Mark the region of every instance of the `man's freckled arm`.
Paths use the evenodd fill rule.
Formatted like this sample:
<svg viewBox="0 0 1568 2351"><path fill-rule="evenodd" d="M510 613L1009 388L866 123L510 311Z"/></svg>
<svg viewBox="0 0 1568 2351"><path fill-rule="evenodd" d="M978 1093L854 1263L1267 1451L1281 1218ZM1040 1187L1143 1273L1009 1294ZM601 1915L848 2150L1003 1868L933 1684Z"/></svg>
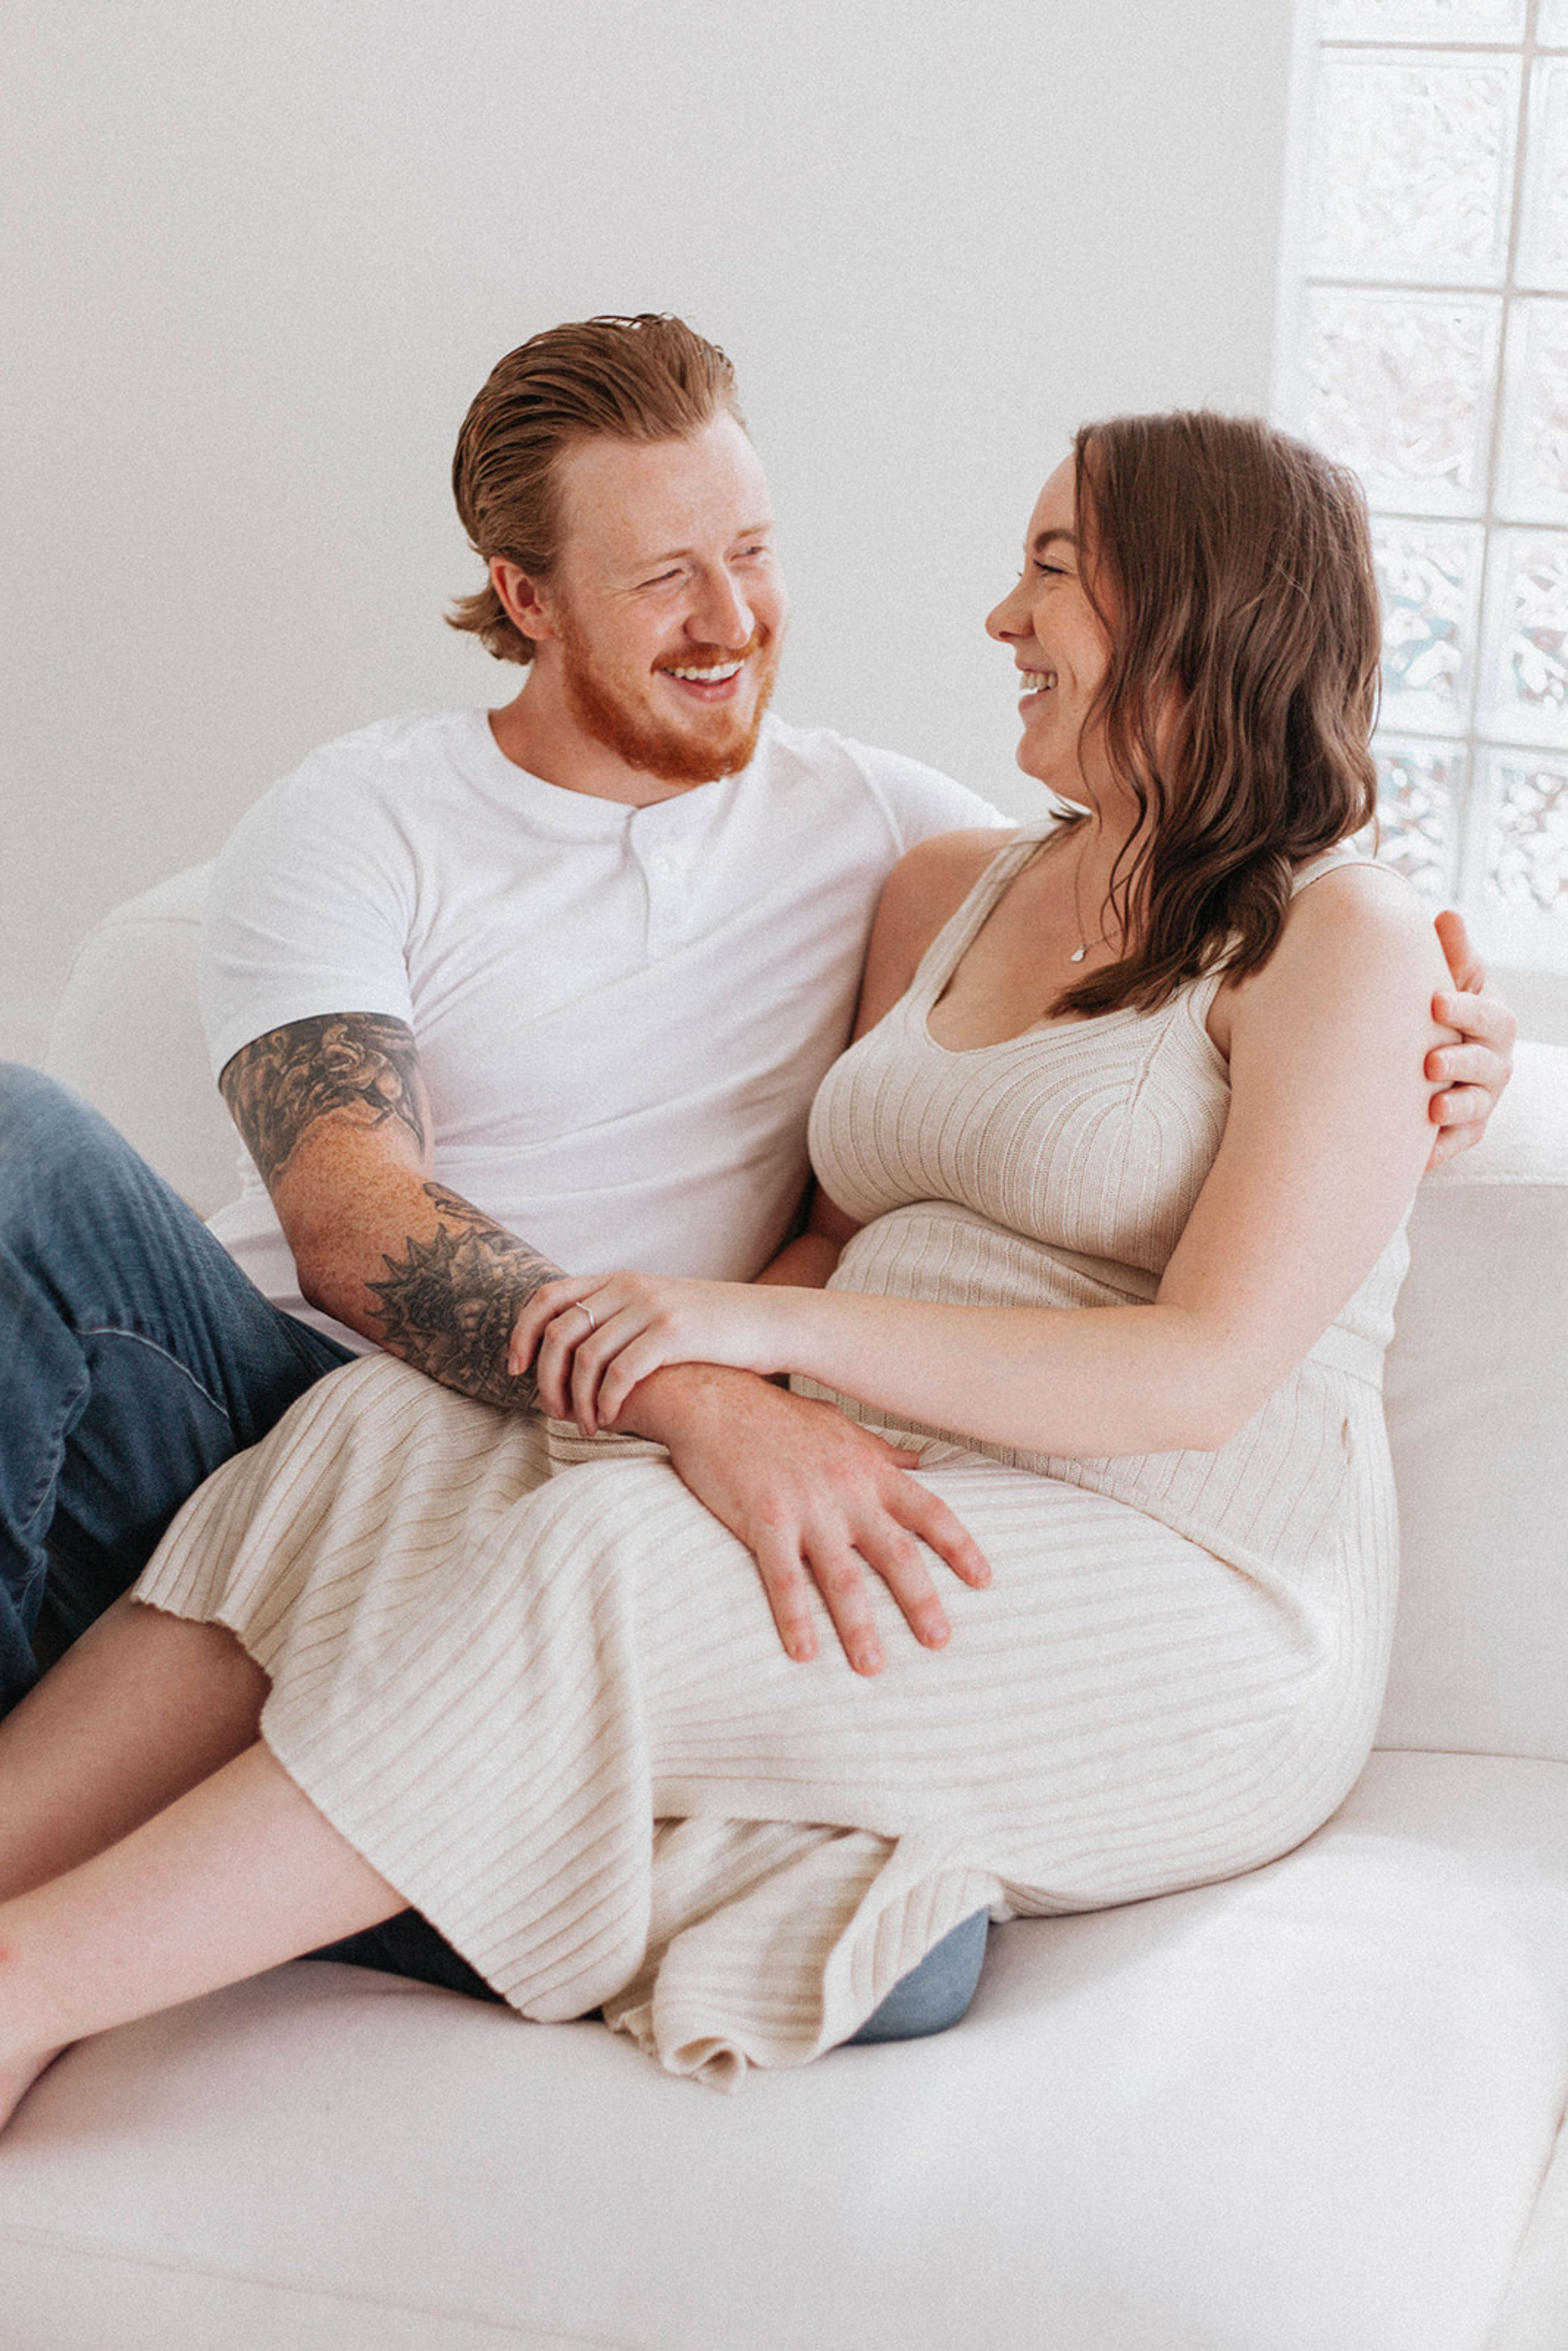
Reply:
<svg viewBox="0 0 1568 2351"><path fill-rule="evenodd" d="M488 1403L526 1410L538 1403L532 1374L512 1376L505 1367L511 1324L536 1288L560 1271L539 1252L433 1177L431 1114L413 1036L405 1023L385 1015L350 1013L313 1018L270 1032L243 1049L225 1068L220 1087L273 1200L296 1259L302 1292L309 1301L449 1387Z"/></svg>
<svg viewBox="0 0 1568 2351"><path fill-rule="evenodd" d="M378 1302L375 1311L381 1344L450 1387L486 1402L522 1409L534 1408L538 1400L532 1372L513 1375L506 1370L509 1337L517 1314L540 1284L558 1277L559 1268L437 1182L426 1182L422 1187L438 1219L428 1236L408 1235L401 1256L383 1256L384 1276L363 1285Z"/></svg>

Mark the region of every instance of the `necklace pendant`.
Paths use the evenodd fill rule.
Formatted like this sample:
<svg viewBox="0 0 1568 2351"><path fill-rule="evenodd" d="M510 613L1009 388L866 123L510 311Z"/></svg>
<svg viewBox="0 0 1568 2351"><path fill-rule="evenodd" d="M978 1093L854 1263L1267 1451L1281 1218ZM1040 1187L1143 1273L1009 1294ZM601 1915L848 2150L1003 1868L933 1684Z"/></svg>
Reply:
<svg viewBox="0 0 1568 2351"><path fill-rule="evenodd" d="M1075 965L1082 963L1088 951L1087 942L1080 946L1070 955L1069 960Z"/></svg>

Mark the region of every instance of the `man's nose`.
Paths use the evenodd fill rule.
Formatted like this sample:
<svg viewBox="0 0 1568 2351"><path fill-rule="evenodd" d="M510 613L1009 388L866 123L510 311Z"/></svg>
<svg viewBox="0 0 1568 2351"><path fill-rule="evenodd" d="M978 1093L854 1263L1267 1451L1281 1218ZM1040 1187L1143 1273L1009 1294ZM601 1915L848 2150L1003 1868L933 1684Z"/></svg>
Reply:
<svg viewBox="0 0 1568 2351"><path fill-rule="evenodd" d="M740 585L727 570L705 575L687 625L705 641L737 650L747 644L754 632L754 615Z"/></svg>

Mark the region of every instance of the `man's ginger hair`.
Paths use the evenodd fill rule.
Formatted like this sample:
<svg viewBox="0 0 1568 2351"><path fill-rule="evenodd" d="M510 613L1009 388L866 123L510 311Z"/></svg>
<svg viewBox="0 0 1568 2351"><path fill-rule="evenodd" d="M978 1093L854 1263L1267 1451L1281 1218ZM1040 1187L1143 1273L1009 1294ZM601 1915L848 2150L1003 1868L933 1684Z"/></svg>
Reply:
<svg viewBox="0 0 1568 2351"><path fill-rule="evenodd" d="M563 520L559 460L573 444L598 434L640 444L689 437L726 413L743 425L731 363L724 351L673 315L638 314L562 324L537 334L499 361L475 399L460 431L453 465L453 493L472 548L486 561L506 558L537 580L549 579L560 559ZM446 617L454 628L476 634L495 657L524 664L533 660L534 646L508 617L491 580L481 590L457 599Z"/></svg>

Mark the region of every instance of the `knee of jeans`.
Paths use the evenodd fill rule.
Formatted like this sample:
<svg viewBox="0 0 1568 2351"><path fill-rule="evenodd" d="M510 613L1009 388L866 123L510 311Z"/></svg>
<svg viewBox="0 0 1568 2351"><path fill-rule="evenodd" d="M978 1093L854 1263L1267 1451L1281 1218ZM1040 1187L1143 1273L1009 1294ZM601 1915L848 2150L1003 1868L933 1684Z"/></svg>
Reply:
<svg viewBox="0 0 1568 2351"><path fill-rule="evenodd" d="M9 1168L25 1169L30 1187L50 1174L68 1170L78 1178L85 1159L99 1153L106 1140L119 1141L110 1126L84 1101L47 1074L25 1065L0 1062L0 1175Z"/></svg>
<svg viewBox="0 0 1568 2351"><path fill-rule="evenodd" d="M988 1914L980 1910L951 1930L893 1989L851 2040L849 2045L928 2036L947 2031L960 2022L971 2004L977 1986L987 1944Z"/></svg>

